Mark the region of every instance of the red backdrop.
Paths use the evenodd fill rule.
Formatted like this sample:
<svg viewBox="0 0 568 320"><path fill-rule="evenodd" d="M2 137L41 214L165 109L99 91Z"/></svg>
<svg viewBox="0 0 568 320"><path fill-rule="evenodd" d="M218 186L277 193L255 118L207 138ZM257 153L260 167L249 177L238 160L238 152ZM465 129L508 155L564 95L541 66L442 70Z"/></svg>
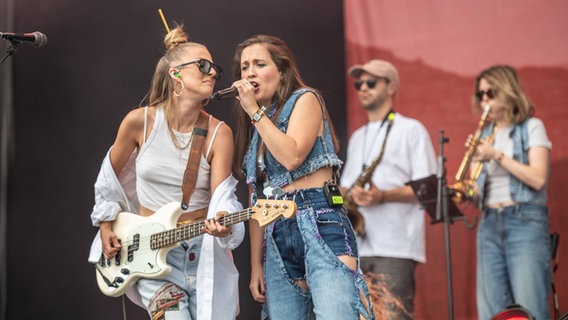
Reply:
<svg viewBox="0 0 568 320"><path fill-rule="evenodd" d="M467 135L475 131L480 114L472 114L470 104L474 79L478 72L494 64L509 64L517 69L524 89L536 105L536 116L543 120L552 143L549 197L551 231L560 233L559 256L568 255L568 220L564 214L568 206L561 200L563 187L562 182L568 179L568 151L566 139L568 118L568 58L568 43L564 34L568 27L568 2L560 0L543 3L537 0L504 0L497 2L490 0L459 2L449 0L432 1L345 0L346 66L376 58L389 60L398 68L401 78L401 89L395 105L397 111L420 120L429 130L435 149L439 151L440 128L451 141L443 146L447 160L448 179L451 183L465 151L464 144ZM447 319L449 310L444 231L443 223L427 226L427 263L419 266L417 273L416 319ZM475 230L468 230L462 222L456 222L450 228L454 319L476 319L475 290ZM348 134L366 121L366 115L359 106L351 79L347 78L347 90ZM568 266L559 265L554 277L561 314L568 311ZM464 209L470 221L479 215L472 207Z"/></svg>

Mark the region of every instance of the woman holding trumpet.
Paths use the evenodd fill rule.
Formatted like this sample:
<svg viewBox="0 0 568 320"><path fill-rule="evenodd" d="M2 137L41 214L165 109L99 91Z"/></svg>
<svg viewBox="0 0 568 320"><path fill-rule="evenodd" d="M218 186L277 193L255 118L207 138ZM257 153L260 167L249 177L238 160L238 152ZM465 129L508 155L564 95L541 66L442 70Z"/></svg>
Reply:
<svg viewBox="0 0 568 320"><path fill-rule="evenodd" d="M485 128L477 145L473 160L485 163L477 180L476 197L479 208L483 213L477 235L477 302L479 319L489 319L510 304L519 304L531 312L538 320L549 319L548 298L552 278L547 200L547 185L550 165L549 156L551 145L542 120L533 117L535 108L522 90L516 71L510 66L498 65L482 71L475 80L474 107L490 107L488 115L490 122ZM468 144L474 143L470 137ZM490 135L493 143L488 142Z"/></svg>

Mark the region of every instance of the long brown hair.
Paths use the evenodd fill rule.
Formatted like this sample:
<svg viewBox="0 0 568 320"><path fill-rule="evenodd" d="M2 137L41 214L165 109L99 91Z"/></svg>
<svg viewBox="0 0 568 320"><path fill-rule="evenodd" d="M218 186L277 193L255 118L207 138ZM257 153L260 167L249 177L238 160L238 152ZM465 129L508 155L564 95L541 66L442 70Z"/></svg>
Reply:
<svg viewBox="0 0 568 320"><path fill-rule="evenodd" d="M478 90L481 79L485 79L496 93L496 98L503 103L507 107L506 111L509 118L515 124L519 124L528 118L533 116L535 112L535 108L533 104L526 95L522 88L515 69L506 65L496 65L484 70L478 75L475 81L474 92ZM474 95L472 99L472 104L475 108L479 108L479 99Z"/></svg>
<svg viewBox="0 0 568 320"><path fill-rule="evenodd" d="M252 45L259 44L263 45L268 51L282 76L278 87L272 99L272 104L276 104L277 110L271 121L275 121L281 112L284 104L293 93L296 90L304 87L309 88L303 81L297 67L295 59L290 49L286 43L278 37L266 35L255 35L250 38L242 42L238 45L233 58L233 79L241 79L241 56L244 49ZM237 102L235 105L236 121L237 124L235 136L236 161L234 167L234 171L240 175L242 172L242 166L244 157L248 149L250 141L252 137L252 128L250 124L250 120L248 116ZM339 148L339 143L336 134L325 105L322 106L329 124L336 153ZM321 94L317 90L310 88L315 91L321 98ZM322 105L324 98L320 99Z"/></svg>

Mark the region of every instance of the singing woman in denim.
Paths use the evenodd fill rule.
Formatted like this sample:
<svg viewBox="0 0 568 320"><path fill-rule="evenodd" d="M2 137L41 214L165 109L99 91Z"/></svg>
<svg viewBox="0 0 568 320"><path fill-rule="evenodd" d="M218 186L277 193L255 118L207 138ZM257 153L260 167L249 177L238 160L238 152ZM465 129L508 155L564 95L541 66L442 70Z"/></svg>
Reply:
<svg viewBox="0 0 568 320"><path fill-rule="evenodd" d="M477 182L478 206L484 211L477 235L477 302L479 319L486 320L503 310L510 304L519 304L528 310L536 319L545 320L550 319L548 300L552 280L548 209L547 204L547 186L550 164L549 156L551 144L547 137L545 127L541 120L533 117L535 108L523 92L515 70L511 67L498 65L482 71L476 79L474 101L475 106L490 106L489 116L492 122L483 133L484 139L493 133L495 137L492 145L482 140L476 151L476 160L486 162Z"/></svg>
<svg viewBox="0 0 568 320"><path fill-rule="evenodd" d="M256 223L249 223L251 246L251 275L250 290L255 300L264 304L263 316L273 320L342 319L373 319L367 288L358 265L358 252L354 232L343 207L328 203L323 189L325 182L332 183L341 163L336 153L338 146L334 131L322 98L316 90L306 87L299 74L293 55L284 41L272 36L256 35L238 45L233 62L234 86L238 91L236 141L236 170L243 172L250 187L251 203L259 197L286 197L297 202L297 215L288 219L282 218L263 228Z"/></svg>

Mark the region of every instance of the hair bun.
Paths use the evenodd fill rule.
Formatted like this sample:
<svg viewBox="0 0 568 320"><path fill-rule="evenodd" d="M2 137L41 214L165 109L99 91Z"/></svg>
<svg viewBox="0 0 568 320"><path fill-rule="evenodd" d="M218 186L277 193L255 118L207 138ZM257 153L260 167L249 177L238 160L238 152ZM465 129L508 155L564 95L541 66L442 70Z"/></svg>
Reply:
<svg viewBox="0 0 568 320"><path fill-rule="evenodd" d="M177 45L189 42L189 37L183 30L181 26L178 26L172 30L165 36L164 40L164 44L167 50L169 50L177 46Z"/></svg>

